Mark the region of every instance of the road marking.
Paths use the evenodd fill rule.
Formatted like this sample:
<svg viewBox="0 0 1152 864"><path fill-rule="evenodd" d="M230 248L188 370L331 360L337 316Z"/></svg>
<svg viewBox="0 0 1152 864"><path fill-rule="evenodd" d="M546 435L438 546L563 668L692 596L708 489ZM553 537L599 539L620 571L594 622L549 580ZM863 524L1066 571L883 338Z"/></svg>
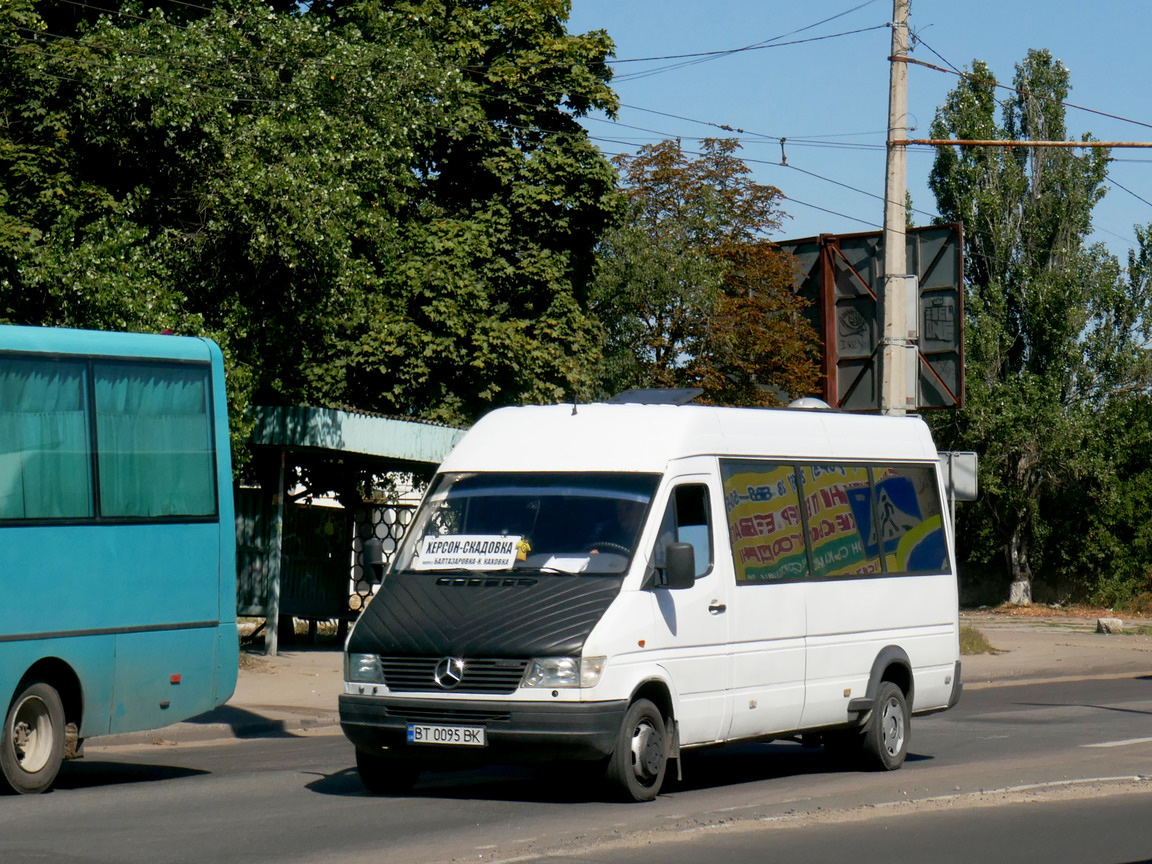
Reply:
<svg viewBox="0 0 1152 864"><path fill-rule="evenodd" d="M1104 748L1117 747L1148 743L1152 742L1152 737L1139 738L1097 743L1092 744L1082 745L1083 747L1096 748Z"/></svg>

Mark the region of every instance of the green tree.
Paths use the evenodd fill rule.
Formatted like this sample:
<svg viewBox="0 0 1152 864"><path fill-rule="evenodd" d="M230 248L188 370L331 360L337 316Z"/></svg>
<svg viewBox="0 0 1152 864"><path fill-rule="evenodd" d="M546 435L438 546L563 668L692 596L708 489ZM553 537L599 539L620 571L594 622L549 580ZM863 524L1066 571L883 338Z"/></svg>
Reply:
<svg viewBox="0 0 1152 864"><path fill-rule="evenodd" d="M16 323L207 334L219 340L228 358L233 413L242 434L245 409L254 402L340 400L345 390L339 361L345 333L363 323L369 297L386 289L408 196L419 184L410 167L414 148L451 106L455 74L400 38L406 24L395 24L393 44L368 42L353 26L331 26L307 15L273 14L260 3L236 0L177 24L156 9L144 16L132 7L77 24L72 35L53 33L28 4L4 17L11 75L3 106L12 120L5 129L3 236L17 239L5 247L0 297L4 316Z"/></svg>
<svg viewBox="0 0 1152 864"><path fill-rule="evenodd" d="M1061 499L1044 502L1042 518L1050 524L1053 538L1073 538L1072 542L1054 543L1062 568L1077 578L1076 593L1093 602L1106 606L1123 605L1144 594L1144 603L1152 597L1152 529L1146 516L1152 506L1152 402L1148 390L1148 357L1150 293L1152 289L1152 226L1136 226L1137 248L1129 252L1127 268L1120 280L1099 293L1092 321L1082 340L1089 362L1079 384L1087 402L1095 406L1091 452L1083 457L1089 468L1077 484L1062 490Z"/></svg>
<svg viewBox="0 0 1152 864"><path fill-rule="evenodd" d="M792 259L770 245L765 236L781 224L780 190L753 182L733 139L705 139L698 157L690 160L675 140L645 147L634 156L618 157L630 209L623 223L605 235L591 305L606 330L606 353L601 388L613 392L633 387L703 387L707 400L728 404L761 405L813 391L817 380L817 337L802 315L804 302L792 290Z"/></svg>
<svg viewBox="0 0 1152 864"><path fill-rule="evenodd" d="M1055 568L1072 559L1079 537L1053 533L1044 512L1074 502L1084 483L1107 472L1096 446L1100 414L1117 394L1146 384L1148 368L1143 349L1150 312L1147 291L1122 278L1118 262L1101 247L1087 245L1093 207L1104 194L1108 151L1094 148L1081 154L1069 148L948 146L938 148L930 179L942 220L965 223L966 408L936 425L945 444L976 450L980 456L982 500L963 510L966 556L977 565L992 566L1000 559L1012 582L1011 599L1030 603L1034 576L1041 561ZM979 61L938 111L931 133L941 139L1066 140L1064 105L1070 85L1068 71L1046 51L1031 51L1016 68L1015 93L999 108L995 77Z"/></svg>
<svg viewBox="0 0 1152 864"><path fill-rule="evenodd" d="M587 384L594 326L582 308L594 243L617 205L613 169L589 142L575 117L593 107L614 110L605 58L612 45L603 32L573 37L563 31L568 3L540 1L315 4L309 12L294 4L228 0L208 8L173 2L142 9L132 2L104 14L53 1L12 0L0 12L0 318L16 323L193 333L214 336L225 350L238 440L243 438L244 409L255 402L334 404L466 423L494 404L569 395Z"/></svg>
<svg viewBox="0 0 1152 864"><path fill-rule="evenodd" d="M458 101L449 118L415 149L413 168L420 181L398 239L402 257L388 293L375 296L367 328L353 346L349 361L358 390L373 390L378 410L414 413L445 421L468 421L496 405L587 396L598 352L594 326L585 308L597 240L619 210L615 173L576 120L593 109L615 112L616 100L605 60L613 45L605 33L567 34L568 0L420 0L335 7L335 14L369 22L380 8L411 22L414 35L461 76Z"/></svg>

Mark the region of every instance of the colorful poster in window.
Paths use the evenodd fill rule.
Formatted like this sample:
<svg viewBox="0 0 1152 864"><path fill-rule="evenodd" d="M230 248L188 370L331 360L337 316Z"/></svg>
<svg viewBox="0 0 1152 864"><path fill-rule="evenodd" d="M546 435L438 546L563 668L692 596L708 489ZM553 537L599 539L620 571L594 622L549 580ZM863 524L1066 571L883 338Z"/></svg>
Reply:
<svg viewBox="0 0 1152 864"><path fill-rule="evenodd" d="M868 470L865 466L811 465L801 468L805 506L813 557L813 571L815 576L831 576L878 573L882 570L874 538L870 538L871 519L868 515L871 507ZM858 514L867 517L867 523L858 519Z"/></svg>
<svg viewBox="0 0 1152 864"><path fill-rule="evenodd" d="M877 497L877 515L887 570L892 573L935 572L949 572L949 566L940 499L933 468L928 466L899 466L875 470Z"/></svg>
<svg viewBox="0 0 1152 864"><path fill-rule="evenodd" d="M737 583L803 579L809 573L794 468L789 465L725 460L722 464L722 476Z"/></svg>

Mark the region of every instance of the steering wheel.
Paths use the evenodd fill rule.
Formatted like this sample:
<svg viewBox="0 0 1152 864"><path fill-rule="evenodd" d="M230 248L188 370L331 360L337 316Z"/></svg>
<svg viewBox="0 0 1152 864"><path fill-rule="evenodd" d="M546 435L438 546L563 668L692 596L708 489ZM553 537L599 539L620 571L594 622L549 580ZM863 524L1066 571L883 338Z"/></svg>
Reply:
<svg viewBox="0 0 1152 864"><path fill-rule="evenodd" d="M606 541L596 541L585 547L585 552L607 551L614 552L627 557L631 555L631 549L622 544Z"/></svg>

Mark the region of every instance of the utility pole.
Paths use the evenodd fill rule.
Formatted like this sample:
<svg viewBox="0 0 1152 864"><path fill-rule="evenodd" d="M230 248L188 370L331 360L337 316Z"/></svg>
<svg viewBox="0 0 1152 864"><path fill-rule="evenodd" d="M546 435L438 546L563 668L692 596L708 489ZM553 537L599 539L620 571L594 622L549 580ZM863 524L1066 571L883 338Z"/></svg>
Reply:
<svg viewBox="0 0 1152 864"><path fill-rule="evenodd" d="M909 0L893 0L893 14L890 69L889 117L888 124L885 199L883 227L884 269L880 301L882 328L880 367L881 376L880 397L881 414L904 415L909 408L915 408L915 377L909 387L910 374L918 372L916 357L909 358L910 337L914 340L916 321L908 322L909 292L915 292L915 279L907 274L906 225L907 65Z"/></svg>

